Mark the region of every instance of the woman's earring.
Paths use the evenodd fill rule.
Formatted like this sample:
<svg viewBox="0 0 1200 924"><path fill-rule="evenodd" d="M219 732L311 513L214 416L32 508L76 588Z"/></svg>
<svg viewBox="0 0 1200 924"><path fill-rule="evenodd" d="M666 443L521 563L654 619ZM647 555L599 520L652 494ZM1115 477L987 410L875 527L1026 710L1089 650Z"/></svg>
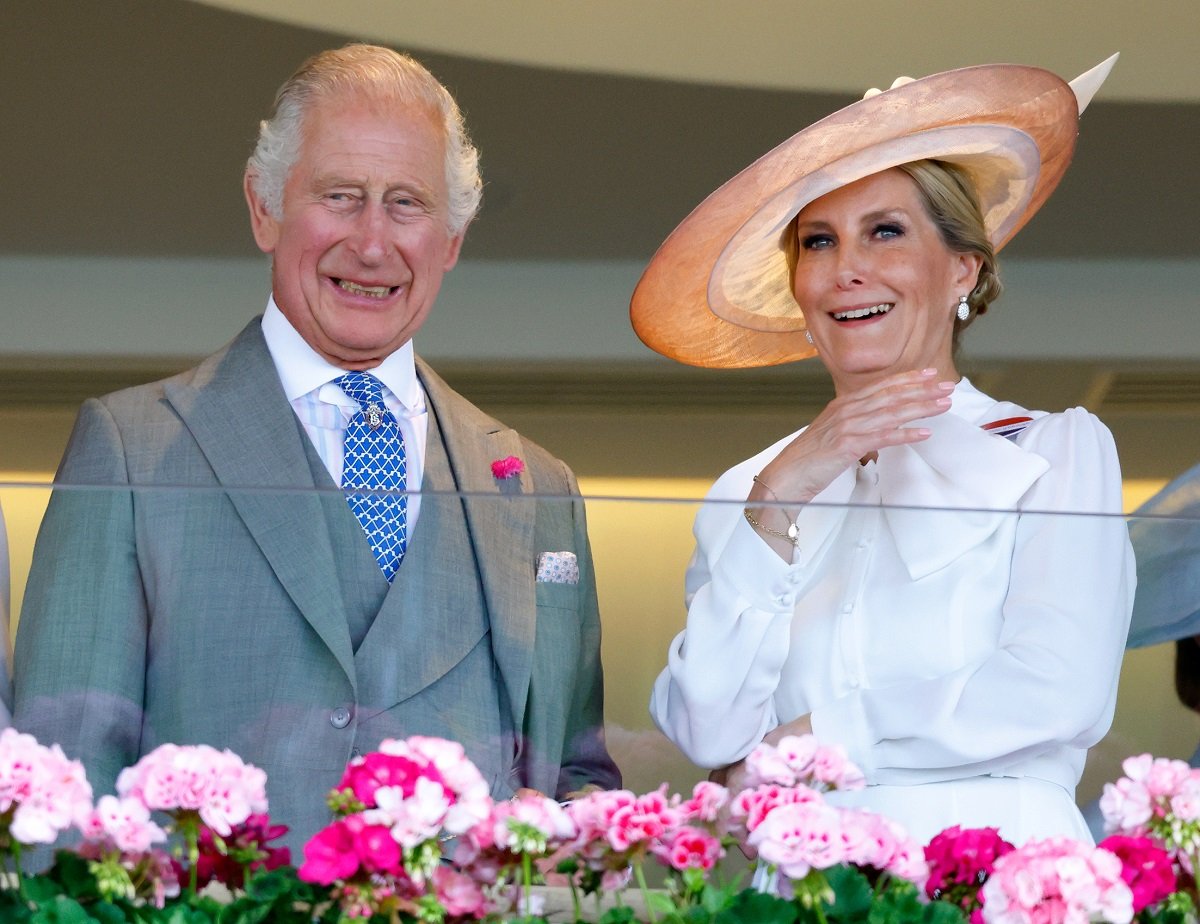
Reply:
<svg viewBox="0 0 1200 924"><path fill-rule="evenodd" d="M810 330L805 329L804 335L809 345L814 345L814 341Z"/></svg>
<svg viewBox="0 0 1200 924"><path fill-rule="evenodd" d="M965 322L970 317L970 309L967 295L964 294L959 297L956 313L958 319Z"/></svg>

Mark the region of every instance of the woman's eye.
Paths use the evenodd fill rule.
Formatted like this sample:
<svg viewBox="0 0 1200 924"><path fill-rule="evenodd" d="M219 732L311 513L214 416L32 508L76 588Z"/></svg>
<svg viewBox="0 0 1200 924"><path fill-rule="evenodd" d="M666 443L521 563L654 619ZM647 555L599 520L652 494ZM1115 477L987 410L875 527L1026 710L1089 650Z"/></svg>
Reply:
<svg viewBox="0 0 1200 924"><path fill-rule="evenodd" d="M833 238L829 235L825 234L814 234L803 237L801 241L801 248L807 250L817 250L832 246L833 242Z"/></svg>
<svg viewBox="0 0 1200 924"><path fill-rule="evenodd" d="M888 239L903 236L904 232L904 228L900 225L896 223L882 223L875 228L875 233L877 237Z"/></svg>

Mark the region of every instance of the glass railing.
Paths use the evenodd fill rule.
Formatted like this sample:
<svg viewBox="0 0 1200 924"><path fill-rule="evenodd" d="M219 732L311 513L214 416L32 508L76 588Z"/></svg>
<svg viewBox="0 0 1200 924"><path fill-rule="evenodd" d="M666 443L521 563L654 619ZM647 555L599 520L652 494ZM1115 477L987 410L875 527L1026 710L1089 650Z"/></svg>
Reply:
<svg viewBox="0 0 1200 924"><path fill-rule="evenodd" d="M321 759L306 749L314 702L327 692L325 736L362 725L366 748L370 722L402 701L428 693L429 731L468 726L479 737L510 734L502 717L515 697L581 698L579 644L587 645L586 601L571 570L555 572L543 553L576 552L579 584L589 584L578 497L538 494L519 478L490 492L431 492L409 498L417 517L396 583L421 588L382 627L374 614L388 588L366 567L367 545L337 554L338 539L362 540L338 490L160 485L131 488L61 485L34 553L53 486L29 481L0 484L0 501L7 524L12 634L31 632L17 665L17 683L27 690L60 692L83 723L108 723L136 749L166 732L130 724L141 706L122 694L142 687L121 672L142 671L166 689L175 677L189 688L170 708L230 711L204 726L226 728L229 746L277 735L273 759L293 767L316 766ZM855 633L884 617L874 580L895 580L901 566L932 590L925 612L905 612L911 588L896 591L891 619L912 623L913 648L894 652L904 671L933 676L952 660L959 670L1003 634L1005 608L1021 609L1025 627L1002 641L1042 671L1077 672L1081 688L1094 683L1085 652L1122 633L1121 543L1129 530L1159 557L1179 552L1178 576L1163 565L1164 601L1200 609L1187 595L1200 581L1200 520L1181 515L1138 517L1094 513L810 505L802 514L819 548L804 550L797 600L810 593L820 601L804 618L830 618L844 646L851 616ZM695 492L647 498L622 494L623 481L584 481L586 517L600 617L607 745L629 788L645 793L663 782L684 793L704 775L653 724L646 703L686 618L684 577L694 550L693 522L705 503ZM1092 750L1077 796L1082 805L1095 798L1126 756L1144 751L1187 759L1200 737L1200 724L1174 693L1174 644L1157 643L1125 653L1113 727ZM322 645L348 670L379 672L381 699L369 702L362 679L357 702L331 679L314 674L301 694L286 687ZM752 536L738 502L709 503L707 529L717 545ZM867 676L836 681L885 685L899 680L871 669L873 638L854 641ZM526 664L526 686L480 685L478 671L505 674L511 663ZM221 692L248 677L247 688L275 693L249 704ZM1153 641L1194 632L1181 613ZM715 685L726 685L737 659L711 665ZM726 581L754 585L752 574L724 563ZM52 664L55 677L22 675L22 664ZM186 715L162 715L163 728L187 726ZM37 644L63 647L48 658L30 657ZM1057 628L1055 606L1078 610ZM454 671L479 658L461 687ZM724 589L722 599L744 599L754 591ZM530 688L527 658L542 659ZM1058 632L1059 650L1035 650ZM377 645L389 648L386 658L362 655ZM1045 702L1046 714L1063 710L1063 701ZM892 645L908 631L889 631Z"/></svg>

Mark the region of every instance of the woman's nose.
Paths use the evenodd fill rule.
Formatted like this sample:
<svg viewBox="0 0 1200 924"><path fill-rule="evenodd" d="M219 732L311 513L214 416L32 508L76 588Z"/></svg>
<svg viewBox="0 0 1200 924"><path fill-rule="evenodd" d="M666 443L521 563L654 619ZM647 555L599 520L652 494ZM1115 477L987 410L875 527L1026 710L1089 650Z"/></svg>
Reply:
<svg viewBox="0 0 1200 924"><path fill-rule="evenodd" d="M849 288L857 285L861 285L864 281L864 262L862 253L858 248L851 246L844 246L838 249L838 258L836 270L836 284L842 288Z"/></svg>

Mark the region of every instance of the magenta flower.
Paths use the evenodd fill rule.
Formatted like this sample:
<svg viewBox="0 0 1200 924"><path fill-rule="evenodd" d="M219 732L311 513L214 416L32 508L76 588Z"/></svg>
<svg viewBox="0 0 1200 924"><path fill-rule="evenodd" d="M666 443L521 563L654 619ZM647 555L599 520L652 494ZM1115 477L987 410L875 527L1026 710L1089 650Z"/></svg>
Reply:
<svg viewBox="0 0 1200 924"><path fill-rule="evenodd" d="M952 903L970 914L977 915L982 907L981 888L991 875L997 860L1015 849L1013 845L1001 838L996 828L962 829L956 825L937 834L924 849L929 874L925 886L925 893L932 899L938 899Z"/></svg>
<svg viewBox="0 0 1200 924"><path fill-rule="evenodd" d="M524 471L525 466L523 461L518 456L510 456L505 458L494 460L491 464L493 476L498 479L505 480L518 476Z"/></svg>
<svg viewBox="0 0 1200 924"><path fill-rule="evenodd" d="M271 846L270 842L282 837L289 829L284 825L271 825L268 815L259 813L251 816L242 824L234 826L229 836L218 840L208 827L201 828L198 844L197 881L201 887L215 879L233 889L244 888L248 872L271 870L291 863L290 849L283 846Z"/></svg>
<svg viewBox="0 0 1200 924"><path fill-rule="evenodd" d="M376 791L382 787L395 787L405 799L413 795L418 779L424 777L440 784L444 783L435 766L427 761L418 762L410 757L373 752L353 760L348 764L338 788L351 790L358 801L368 808L376 807Z"/></svg>
<svg viewBox="0 0 1200 924"><path fill-rule="evenodd" d="M304 846L304 861L298 871L299 878L305 881L328 886L340 880L350 879L358 870L360 863L355 847L355 830L363 825L358 818L340 819L318 832Z"/></svg>
<svg viewBox="0 0 1200 924"><path fill-rule="evenodd" d="M400 845L392 835L390 829L383 825L365 825L354 832L354 848L363 869L370 873L392 874L398 871L403 858Z"/></svg>
<svg viewBox="0 0 1200 924"><path fill-rule="evenodd" d="M1169 854L1149 838L1114 835L1102 841L1098 846L1113 853L1120 859L1122 866L1122 877L1129 886L1133 896L1133 910L1135 914L1165 899L1179 887Z"/></svg>

